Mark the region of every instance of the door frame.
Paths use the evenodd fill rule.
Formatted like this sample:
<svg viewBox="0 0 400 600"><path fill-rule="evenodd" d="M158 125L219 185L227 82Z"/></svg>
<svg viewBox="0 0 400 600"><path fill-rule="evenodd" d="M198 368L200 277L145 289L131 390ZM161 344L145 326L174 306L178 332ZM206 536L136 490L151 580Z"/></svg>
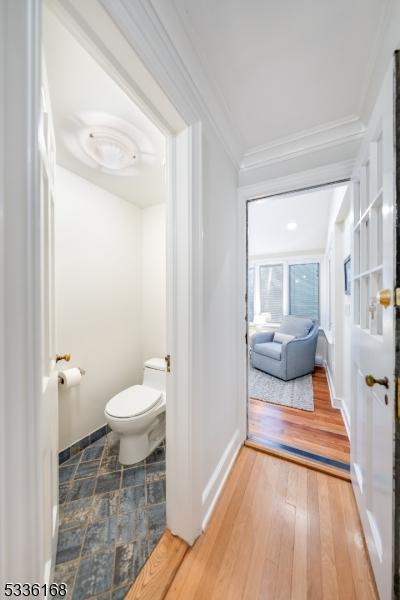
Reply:
<svg viewBox="0 0 400 600"><path fill-rule="evenodd" d="M41 358L40 335L41 330L40 279L37 275L40 271L40 188L39 171L38 122L40 107L40 56L38 38L40 27L40 2L25 0L18 2L6 0L0 3L0 26L3 30L0 39L0 91L4 105L0 119L0 164L2 188L0 196L0 416L0 495L0 539L7 552L0 552L0 584L6 581L41 581L44 575L42 532L43 470L37 459L36 449L40 447L40 416L35 409L40 405L41 385Z"/></svg>
<svg viewBox="0 0 400 600"><path fill-rule="evenodd" d="M396 407L395 418L394 461L394 546L393 550L394 574L394 597L398 598L400 594L400 575L399 571L400 559L400 404L399 391L400 383L400 345L396 342L395 351L395 370L396 392L395 403ZM394 168L395 172L394 191L394 209L395 211L394 220L396 224L394 236L395 253L394 274L394 284L396 289L400 288L400 227L399 223L400 207L400 139L399 135L400 119L400 50L395 50L394 55L395 83L394 96ZM400 330L400 308L396 307L394 319L395 323L395 340L399 340Z"/></svg>
<svg viewBox="0 0 400 600"><path fill-rule="evenodd" d="M251 185L243 186L238 188L237 215L238 228L237 233L237 248L238 253L237 260L238 268L237 279L238 283L237 306L237 320L238 376L239 397L238 416L240 438L244 443L247 438L247 418L248 414L247 405L247 363L248 351L247 328L247 212L248 202L270 196L287 194L304 189L331 185L350 180L354 165L354 160L348 160L318 168L297 173Z"/></svg>
<svg viewBox="0 0 400 600"><path fill-rule="evenodd" d="M0 553L0 581L44 582L42 508L43 474L36 458L41 432L40 416L36 412L41 392L40 369L41 350L40 323L40 241L38 124L41 73L41 0L4 0L0 5L1 53L0 90L6 101L7 121L3 111L0 118L0 170L3 192L0 196L0 325L3 333L0 337L0 481L8 483L0 487L0 538L8 553ZM202 438L201 421L203 330L202 117L185 88L185 76L176 74L177 66L172 58L166 63L170 42L154 32L153 17L141 8L127 15L117 1L84 3L73 0L53 0L75 35L84 39L86 48L134 99L168 137L167 264L167 346L172 358L172 370L167 386L169 400L167 414L167 526L191 545L202 530L200 442ZM144 85L138 87L115 50L121 39L137 57L133 71ZM113 49L98 34L99 21L92 17L97 10L103 25L119 32ZM152 30L152 38L141 36L145 29ZM161 71L165 74L162 87L157 83ZM165 72L174 88L173 93L168 89Z"/></svg>

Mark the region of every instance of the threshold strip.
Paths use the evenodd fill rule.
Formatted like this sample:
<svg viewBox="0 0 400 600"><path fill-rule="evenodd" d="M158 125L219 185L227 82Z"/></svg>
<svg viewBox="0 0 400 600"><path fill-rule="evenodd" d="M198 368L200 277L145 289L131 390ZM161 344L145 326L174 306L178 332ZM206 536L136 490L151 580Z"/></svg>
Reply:
<svg viewBox="0 0 400 600"><path fill-rule="evenodd" d="M350 474L350 465L351 464L336 460L317 454L278 442L254 436L252 436L247 439L254 442L272 449L279 450L304 458L342 470Z"/></svg>

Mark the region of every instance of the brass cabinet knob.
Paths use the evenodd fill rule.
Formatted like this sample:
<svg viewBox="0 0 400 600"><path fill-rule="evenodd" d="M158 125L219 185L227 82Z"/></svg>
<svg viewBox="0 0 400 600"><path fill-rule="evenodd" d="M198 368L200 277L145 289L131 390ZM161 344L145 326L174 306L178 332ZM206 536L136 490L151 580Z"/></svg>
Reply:
<svg viewBox="0 0 400 600"><path fill-rule="evenodd" d="M69 362L71 358L71 355L68 353L67 353L60 355L56 355L56 363L62 360Z"/></svg>
<svg viewBox="0 0 400 600"><path fill-rule="evenodd" d="M365 381L368 387L372 387L376 384L381 385L388 389L389 387L389 381L387 377L385 377L381 379L377 379L370 374L369 374L365 376Z"/></svg>
<svg viewBox="0 0 400 600"><path fill-rule="evenodd" d="M378 303L382 305L386 309L391 303L391 290L389 289L381 289L377 294L377 299Z"/></svg>

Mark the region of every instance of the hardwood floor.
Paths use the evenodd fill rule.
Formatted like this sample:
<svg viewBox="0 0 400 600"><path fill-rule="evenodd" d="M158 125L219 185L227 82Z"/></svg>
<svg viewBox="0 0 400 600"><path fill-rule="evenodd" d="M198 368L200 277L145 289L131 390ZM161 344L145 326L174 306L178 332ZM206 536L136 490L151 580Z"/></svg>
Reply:
<svg viewBox="0 0 400 600"><path fill-rule="evenodd" d="M340 411L331 407L329 391L325 370L317 366L313 375L314 412L310 412L276 405L250 398L248 405L248 416L249 438L268 439L318 454L336 460L346 463L350 463L350 447L348 438Z"/></svg>
<svg viewBox="0 0 400 600"><path fill-rule="evenodd" d="M188 544L178 537L172 535L170 531L166 530L125 597L125 600L163 600L175 576L188 549Z"/></svg>
<svg viewBox="0 0 400 600"><path fill-rule="evenodd" d="M364 543L351 485L343 480L243 447L226 484L207 530L188 551L166 595L167 600L323 600L327 599L350 600L368 600L377 598Z"/></svg>

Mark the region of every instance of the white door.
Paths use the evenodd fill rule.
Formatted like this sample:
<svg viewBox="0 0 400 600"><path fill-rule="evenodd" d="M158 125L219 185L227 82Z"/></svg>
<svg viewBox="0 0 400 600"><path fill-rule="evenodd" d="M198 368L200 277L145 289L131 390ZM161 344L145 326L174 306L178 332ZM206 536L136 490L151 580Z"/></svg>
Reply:
<svg viewBox="0 0 400 600"><path fill-rule="evenodd" d="M51 109L44 65L42 72L41 109L39 131L41 200L41 244L41 271L42 275L41 286L42 314L41 324L42 356L42 401L40 426L41 456L40 464L43 470L43 505L45 581L51 579L57 544L58 518L58 377L56 369L55 344L54 255L54 190L55 168L55 141L51 115Z"/></svg>
<svg viewBox="0 0 400 600"><path fill-rule="evenodd" d="M395 400L394 355L394 315L393 300L394 278L394 226L393 211L394 207L393 88L393 69L391 65L386 77L371 119L355 173L353 188L354 227L353 234L352 273L353 316L352 337L351 465L353 485L374 573L381 600L387 600L392 597L393 507L393 471ZM390 305L385 308L377 299L377 295L383 300L390 293Z"/></svg>

